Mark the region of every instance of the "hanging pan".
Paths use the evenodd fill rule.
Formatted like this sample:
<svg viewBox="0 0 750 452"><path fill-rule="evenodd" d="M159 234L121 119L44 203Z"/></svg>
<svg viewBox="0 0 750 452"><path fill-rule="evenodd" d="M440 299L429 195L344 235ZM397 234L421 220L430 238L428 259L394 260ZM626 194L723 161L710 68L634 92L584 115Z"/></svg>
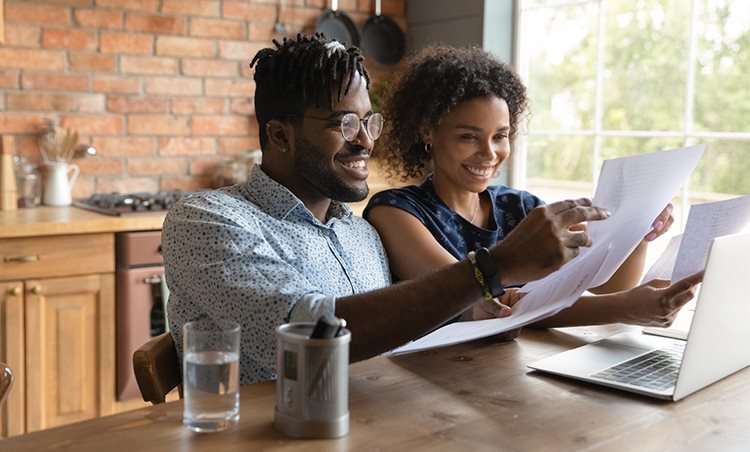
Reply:
<svg viewBox="0 0 750 452"><path fill-rule="evenodd" d="M324 11L319 18L316 25L316 32L323 33L328 38L334 38L339 42L354 46L359 46L360 42L360 33L357 27L349 16L343 12L338 10L338 0L331 0L331 10Z"/></svg>
<svg viewBox="0 0 750 452"><path fill-rule="evenodd" d="M389 17L381 15L381 0L375 0L375 15L370 17L365 23L363 27L362 34L363 48L366 54L380 64L389 65L397 63L403 55L405 48L405 41L403 32L397 24Z"/></svg>

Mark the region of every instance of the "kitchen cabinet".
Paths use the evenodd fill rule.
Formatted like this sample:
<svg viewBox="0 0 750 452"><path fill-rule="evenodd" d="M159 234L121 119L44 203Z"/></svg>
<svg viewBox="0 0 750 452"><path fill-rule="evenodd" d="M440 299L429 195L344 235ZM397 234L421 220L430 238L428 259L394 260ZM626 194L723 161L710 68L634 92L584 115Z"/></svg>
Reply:
<svg viewBox="0 0 750 452"><path fill-rule="evenodd" d="M7 436L58 426L115 412L115 397L114 240L113 233L84 234L0 239L0 358L12 367L16 380L0 417L0 435Z"/></svg>

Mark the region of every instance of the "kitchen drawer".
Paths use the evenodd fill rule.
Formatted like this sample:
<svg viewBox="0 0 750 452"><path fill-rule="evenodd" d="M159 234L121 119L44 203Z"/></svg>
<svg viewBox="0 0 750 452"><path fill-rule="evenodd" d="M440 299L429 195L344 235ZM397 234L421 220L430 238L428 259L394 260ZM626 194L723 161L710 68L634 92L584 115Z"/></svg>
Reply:
<svg viewBox="0 0 750 452"><path fill-rule="evenodd" d="M117 268L150 265L163 265L163 260L161 249L161 231L142 231L140 232L132 232L118 233L116 237L117 263Z"/></svg>
<svg viewBox="0 0 750 452"><path fill-rule="evenodd" d="M5 280L82 275L96 273L114 273L114 234L110 233L96 234L67 235L23 238L0 239L0 280Z"/></svg>

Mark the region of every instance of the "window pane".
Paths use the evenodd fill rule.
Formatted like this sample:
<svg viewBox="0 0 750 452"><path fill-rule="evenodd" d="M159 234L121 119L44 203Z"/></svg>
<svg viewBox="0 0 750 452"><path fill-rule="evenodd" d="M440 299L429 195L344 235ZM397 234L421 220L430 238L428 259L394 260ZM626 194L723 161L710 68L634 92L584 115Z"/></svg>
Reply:
<svg viewBox="0 0 750 452"><path fill-rule="evenodd" d="M589 129L593 127L597 22L598 7L596 3L579 4L556 8L539 8L523 14L523 46L525 55L524 60L528 62L528 89L531 101L532 121L531 127L535 129L553 129L572 130Z"/></svg>
<svg viewBox="0 0 750 452"><path fill-rule="evenodd" d="M602 128L613 130L682 130L684 121L684 104L689 43L690 7L684 0L642 0L635 2L628 0L606 1L605 49L603 80L603 107Z"/></svg>
<svg viewBox="0 0 750 452"><path fill-rule="evenodd" d="M750 142L733 140L700 140L708 146L696 170L691 177L690 188L691 196L704 197L706 192L737 195L745 195L750 194L750 148Z"/></svg>
<svg viewBox="0 0 750 452"><path fill-rule="evenodd" d="M528 190L547 201L552 201L575 196L592 196L592 174L593 138L589 136L528 136L527 167L527 182Z"/></svg>
<svg viewBox="0 0 750 452"><path fill-rule="evenodd" d="M737 132L746 131L750 122L750 84L748 80L750 68L750 3L746 0L722 1L704 0L700 2L699 19L696 27L698 39L697 46L696 90L694 124L695 130L728 131Z"/></svg>
<svg viewBox="0 0 750 452"><path fill-rule="evenodd" d="M603 137L601 144L601 155L603 160L638 154L647 153L677 148L682 146L683 140L680 138L658 137Z"/></svg>

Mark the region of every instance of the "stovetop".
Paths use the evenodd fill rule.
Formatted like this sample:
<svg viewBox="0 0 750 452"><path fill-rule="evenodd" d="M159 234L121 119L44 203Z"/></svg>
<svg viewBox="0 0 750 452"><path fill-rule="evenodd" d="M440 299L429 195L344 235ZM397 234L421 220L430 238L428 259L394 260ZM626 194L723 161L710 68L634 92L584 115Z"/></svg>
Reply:
<svg viewBox="0 0 750 452"><path fill-rule="evenodd" d="M73 202L73 206L107 215L115 216L163 213L178 200L189 193L179 190L173 190L156 193L110 194L95 194L86 199L77 200Z"/></svg>

